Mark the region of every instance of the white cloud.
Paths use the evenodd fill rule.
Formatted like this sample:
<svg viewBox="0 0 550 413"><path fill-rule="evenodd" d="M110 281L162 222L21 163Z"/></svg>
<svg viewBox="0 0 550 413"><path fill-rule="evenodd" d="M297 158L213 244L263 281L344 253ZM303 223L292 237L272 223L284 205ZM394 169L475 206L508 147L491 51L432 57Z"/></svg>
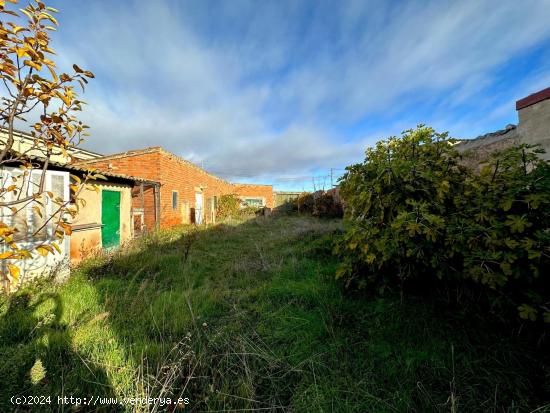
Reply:
<svg viewBox="0 0 550 413"><path fill-rule="evenodd" d="M331 4L289 2L251 3L247 2L187 3L160 0L153 2L76 2L69 5L60 3L58 8L67 10L59 38L63 67L75 61L96 73L97 79L91 83L84 99L91 103L83 116L94 132L87 147L106 153L148 146L160 145L184 157L189 157L230 178L244 176L268 179L341 166L362 158L365 145L373 142L374 129L377 137L399 132L398 126L410 127L419 121L431 121L439 125L454 108L481 94L495 82L497 69L526 50L550 38L550 1L476 1L448 2L416 0L392 5L357 1ZM412 105L419 106L433 104L435 112L427 119L415 119L414 113L359 132L365 139L350 141L348 136L338 134L334 125L347 125L369 116L398 114ZM481 114L468 114L468 123L484 125ZM449 125L461 130L460 121L449 116ZM540 78L546 80L550 67L541 68ZM494 113L495 118L504 117L505 107Z"/></svg>

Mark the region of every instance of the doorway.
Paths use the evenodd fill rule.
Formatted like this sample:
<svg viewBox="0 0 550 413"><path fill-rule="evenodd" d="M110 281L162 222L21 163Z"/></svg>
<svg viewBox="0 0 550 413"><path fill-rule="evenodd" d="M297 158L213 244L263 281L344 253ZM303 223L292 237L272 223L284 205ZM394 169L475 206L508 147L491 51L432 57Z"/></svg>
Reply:
<svg viewBox="0 0 550 413"><path fill-rule="evenodd" d="M103 248L108 248L120 245L120 192L116 191L104 190L102 192L102 229L101 233L102 237L102 244Z"/></svg>
<svg viewBox="0 0 550 413"><path fill-rule="evenodd" d="M203 196L202 192L196 192L195 195L195 223L198 225L202 224L203 210Z"/></svg>

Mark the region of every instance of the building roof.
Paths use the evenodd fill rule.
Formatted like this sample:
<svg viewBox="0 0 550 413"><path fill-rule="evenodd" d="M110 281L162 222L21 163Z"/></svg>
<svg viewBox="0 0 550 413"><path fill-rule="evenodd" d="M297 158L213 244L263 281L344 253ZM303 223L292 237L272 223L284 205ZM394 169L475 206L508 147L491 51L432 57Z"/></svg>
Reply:
<svg viewBox="0 0 550 413"><path fill-rule="evenodd" d="M550 87L537 92L532 94L524 98L517 101L516 104L516 110L520 110L540 102L547 99L550 99Z"/></svg>
<svg viewBox="0 0 550 413"><path fill-rule="evenodd" d="M135 156L143 154L158 152L164 149L159 146L152 146L154 147L149 147L141 149L131 150L123 152L116 153L108 155L102 155L97 158L93 159L80 160L76 163L81 164L90 163L99 161L122 158L130 156Z"/></svg>
<svg viewBox="0 0 550 413"><path fill-rule="evenodd" d="M229 185L233 185L233 184L205 170L192 162L166 150L159 146L155 146L142 149L132 150L127 151L104 156L98 158L85 160L76 161L76 165L81 165L92 164L99 161L106 161L110 160L123 158L145 154L159 152L173 157L179 161L212 177L224 183Z"/></svg>
<svg viewBox="0 0 550 413"><path fill-rule="evenodd" d="M78 157L83 155L88 158L97 158L103 156L102 154L75 146L70 146L69 149L71 155L78 158ZM14 129L14 135L23 140L30 141L34 141L34 138L30 133L16 129ZM8 134L8 129L0 126L0 133Z"/></svg>
<svg viewBox="0 0 550 413"><path fill-rule="evenodd" d="M258 183L259 184L253 183L246 183L232 182L231 184L235 186L248 186L252 187L256 186L265 187L271 187L274 185L270 184L266 184Z"/></svg>
<svg viewBox="0 0 550 413"><path fill-rule="evenodd" d="M114 173L107 171L100 170L100 174L108 178L113 178L119 181L134 182L158 185L159 183L155 181L133 176L122 174ZM57 162L50 160L48 163L48 169L61 170L78 173L87 173L94 170L94 168L88 168L72 164L66 164ZM27 155L25 158L31 161L36 162L43 163L44 159L40 157ZM19 163L21 161L13 161Z"/></svg>
<svg viewBox="0 0 550 413"><path fill-rule="evenodd" d="M128 181L147 184L159 185L160 183L156 181L151 180L124 174L114 173L108 171L100 170L99 173L104 176L108 178L114 178L120 180ZM61 169L74 172L81 173L85 173L95 169L91 168L86 168L71 164L63 164L52 162L48 163L53 167L57 169Z"/></svg>

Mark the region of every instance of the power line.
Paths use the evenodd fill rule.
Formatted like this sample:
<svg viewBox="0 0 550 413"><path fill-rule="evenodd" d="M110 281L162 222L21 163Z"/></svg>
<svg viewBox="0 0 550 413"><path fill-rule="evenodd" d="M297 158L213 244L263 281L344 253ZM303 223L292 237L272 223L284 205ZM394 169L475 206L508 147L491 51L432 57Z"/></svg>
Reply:
<svg viewBox="0 0 550 413"><path fill-rule="evenodd" d="M274 186L284 186L295 187L301 184L302 190L306 191L306 186L314 190L321 189L325 190L337 186L338 180L343 174L346 168L327 168L327 173L324 174L289 176L275 176L271 175L269 179ZM234 178L258 179L259 175L252 174L250 171L223 172L215 169L207 171L221 177ZM269 174L265 174L264 179Z"/></svg>

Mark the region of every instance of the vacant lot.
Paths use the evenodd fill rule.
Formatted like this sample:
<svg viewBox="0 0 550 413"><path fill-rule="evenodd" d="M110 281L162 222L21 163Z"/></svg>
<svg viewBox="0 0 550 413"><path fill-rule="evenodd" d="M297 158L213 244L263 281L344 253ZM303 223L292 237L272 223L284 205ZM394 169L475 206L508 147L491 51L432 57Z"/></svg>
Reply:
<svg viewBox="0 0 550 413"><path fill-rule="evenodd" d="M346 296L333 278L337 263L331 254L331 243L341 228L341 222L298 217L281 217L197 230L186 228L158 233L110 256L102 256L85 263L64 286L53 286L50 282L24 290L0 302L0 412L15 409L8 401L10 395L123 396L189 397L190 403L183 411L253 411L336 412L527 411L542 407L547 389L540 387L545 373L538 368L537 353L506 332L496 330L483 320L467 321L461 314L443 311L435 304L389 297L382 299ZM80 411L166 411L165 407L81 406ZM62 409L55 404L41 407L43 411Z"/></svg>

